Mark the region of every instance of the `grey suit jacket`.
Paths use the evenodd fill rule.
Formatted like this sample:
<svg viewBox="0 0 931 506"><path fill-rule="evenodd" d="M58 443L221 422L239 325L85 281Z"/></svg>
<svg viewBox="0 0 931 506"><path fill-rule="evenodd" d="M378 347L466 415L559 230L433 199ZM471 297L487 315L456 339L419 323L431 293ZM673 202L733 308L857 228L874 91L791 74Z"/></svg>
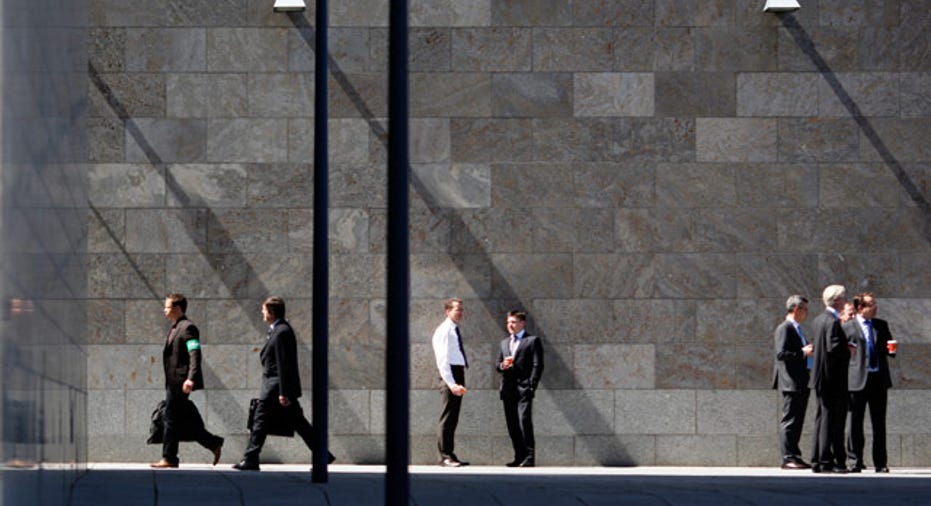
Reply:
<svg viewBox="0 0 931 506"><path fill-rule="evenodd" d="M807 367L807 359L802 350L802 340L792 323L787 320L777 326L774 333L775 349L775 356L773 382L773 388L788 392L808 391L809 373Z"/></svg>
<svg viewBox="0 0 931 506"><path fill-rule="evenodd" d="M853 392L862 391L866 386L868 374L867 355L866 351L867 347L866 340L858 320L854 318L843 324L843 328L849 340L856 342L858 346L856 352L850 359L848 371L848 391ZM891 388L892 382L887 358L889 355L886 344L892 337L887 322L873 317L872 322L875 340L875 347L877 353L880 379L885 388Z"/></svg>

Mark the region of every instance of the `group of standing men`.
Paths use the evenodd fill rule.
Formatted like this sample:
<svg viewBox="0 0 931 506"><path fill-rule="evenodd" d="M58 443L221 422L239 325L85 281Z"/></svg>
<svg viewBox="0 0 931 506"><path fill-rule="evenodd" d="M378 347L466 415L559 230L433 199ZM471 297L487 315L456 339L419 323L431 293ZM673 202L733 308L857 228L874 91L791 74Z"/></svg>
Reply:
<svg viewBox="0 0 931 506"><path fill-rule="evenodd" d="M873 464L877 473L888 472L885 425L888 390L892 385L887 358L895 356L897 348L886 321L876 318L877 303L873 294L868 292L857 295L848 303L845 287L831 284L823 290L822 298L826 309L812 321L810 337L806 335L801 326L808 316L808 300L800 295L791 295L786 302L787 317L775 330L775 362L773 386L781 391L783 396L783 414L780 425L780 445L783 469L810 469L816 473L857 473L864 470L864 418L868 407L873 431L872 450ZM814 391L817 403L811 465L802 459L798 443L802 432L810 391ZM850 414L845 448L845 426L848 410ZM844 309L849 303L853 311Z"/></svg>
<svg viewBox="0 0 931 506"><path fill-rule="evenodd" d="M535 443L532 416L532 405L535 392L539 384L544 367L542 339L526 331L526 312L515 310L508 313L506 321L508 336L501 341L495 363L495 370L502 375L500 391L508 432L514 451L514 459L504 465L510 467L535 467ZM462 300L453 298L445 302L445 319L436 329L431 340L441 381L440 391L441 409L437 432L441 467L459 467L469 464L454 453L454 435L458 422L462 399L466 392L465 383L465 371L469 365L459 327L464 311Z"/></svg>

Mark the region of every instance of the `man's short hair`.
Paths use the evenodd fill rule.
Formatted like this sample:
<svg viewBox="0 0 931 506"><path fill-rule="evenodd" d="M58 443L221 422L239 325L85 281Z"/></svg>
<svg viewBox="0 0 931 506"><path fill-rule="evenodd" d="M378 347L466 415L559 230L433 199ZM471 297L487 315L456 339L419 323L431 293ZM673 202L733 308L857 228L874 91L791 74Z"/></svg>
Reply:
<svg viewBox="0 0 931 506"><path fill-rule="evenodd" d="M841 298L846 298L846 291L844 285L829 285L824 289L822 297L825 306L833 306L834 302Z"/></svg>
<svg viewBox="0 0 931 506"><path fill-rule="evenodd" d="M462 305L463 303L462 299L456 298L449 298L444 304L444 309L447 311L453 309L456 303L457 304Z"/></svg>
<svg viewBox="0 0 931 506"><path fill-rule="evenodd" d="M803 304L808 304L808 299L801 295L795 295L789 296L786 302L786 307L787 313L793 312L797 307Z"/></svg>
<svg viewBox="0 0 931 506"><path fill-rule="evenodd" d="M521 310L513 310L508 313L507 317L514 317L522 321L526 321L526 312L525 312Z"/></svg>
<svg viewBox="0 0 931 506"><path fill-rule="evenodd" d="M166 296L166 300L170 301L172 306L177 306L181 308L182 314L186 312L187 302L186 298L183 294L179 293L170 293Z"/></svg>
<svg viewBox="0 0 931 506"><path fill-rule="evenodd" d="M267 311L277 318L279 319L284 318L285 314L285 301L280 297L274 296L266 299L263 303L263 307L265 307Z"/></svg>
<svg viewBox="0 0 931 506"><path fill-rule="evenodd" d="M856 311L859 311L863 306L866 298L876 299L872 292L864 292L854 296L852 303Z"/></svg>

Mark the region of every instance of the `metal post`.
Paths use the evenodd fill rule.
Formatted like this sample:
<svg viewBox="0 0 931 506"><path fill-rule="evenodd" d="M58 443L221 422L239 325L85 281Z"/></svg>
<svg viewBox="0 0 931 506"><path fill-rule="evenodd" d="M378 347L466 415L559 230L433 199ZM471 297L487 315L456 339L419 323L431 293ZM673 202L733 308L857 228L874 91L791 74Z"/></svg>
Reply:
<svg viewBox="0 0 931 506"><path fill-rule="evenodd" d="M315 429L312 465L312 483L326 483L328 479L328 304L329 297L328 280L328 94L327 86L328 70L327 21L327 0L316 0L315 46L315 107L314 130L314 183L313 254L312 379L313 383L312 420Z"/></svg>
<svg viewBox="0 0 931 506"><path fill-rule="evenodd" d="M386 457L385 504L393 506L409 506L409 316L409 218L408 201L409 197L408 106L408 0L391 0L389 26L388 166L387 266L386 355Z"/></svg>

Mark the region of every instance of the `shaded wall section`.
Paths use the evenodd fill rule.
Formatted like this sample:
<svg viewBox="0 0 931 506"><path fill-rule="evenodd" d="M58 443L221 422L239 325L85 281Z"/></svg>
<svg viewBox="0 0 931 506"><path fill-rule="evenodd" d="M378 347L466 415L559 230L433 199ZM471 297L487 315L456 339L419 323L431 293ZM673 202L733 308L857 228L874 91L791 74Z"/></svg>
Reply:
<svg viewBox="0 0 931 506"><path fill-rule="evenodd" d="M771 386L774 327L783 319L786 296L801 292L814 301L830 282L875 293L900 345L889 409L890 465L931 465L931 423L931 381L931 240L927 207L931 177L930 0L808 0L791 19L761 12L763 0L410 0L412 461L435 462L438 381L429 340L448 296L465 298L464 334L471 364L455 453L476 464L505 463L511 453L492 365L508 308L524 307L545 343L547 364L535 408L539 465L777 465L780 398ZM91 0L89 195L92 206L88 247L90 441L92 460L155 460L159 449L145 446L147 415L163 394L160 351L167 327L160 299L171 290L190 298L189 316L202 330L208 389L194 394L209 429L227 437L223 460L234 462L245 446L245 409L261 383L258 353L264 338L258 305L268 294L282 295L303 346L304 386L310 386L314 1L299 15L274 14L268 0L175 0ZM387 1L345 0L330 5L330 404L331 451L343 462L383 462L386 230ZM299 441L273 439L262 458L299 463L311 460ZM194 445L182 445L182 461L209 462L210 453Z"/></svg>
<svg viewBox="0 0 931 506"><path fill-rule="evenodd" d="M2 385L0 457L3 504L66 505L71 484L87 460L86 419L87 401L85 339L86 292L85 259L87 226L86 167L86 13L84 1L55 2L48 0L6 0L2 2L2 74L0 80L2 95L2 160L0 164L0 298L3 312L0 321L0 381Z"/></svg>

